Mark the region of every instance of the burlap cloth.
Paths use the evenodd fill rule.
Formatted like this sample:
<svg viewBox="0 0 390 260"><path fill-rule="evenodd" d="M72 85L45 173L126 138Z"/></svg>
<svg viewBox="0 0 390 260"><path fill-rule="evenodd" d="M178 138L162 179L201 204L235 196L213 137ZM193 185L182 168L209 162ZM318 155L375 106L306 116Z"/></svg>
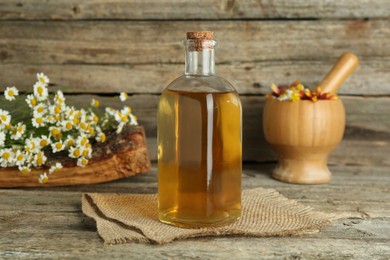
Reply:
<svg viewBox="0 0 390 260"><path fill-rule="evenodd" d="M162 244L180 239L209 236L221 236L236 235L261 237L262 236L276 236L299 235L316 232L334 220L345 216L316 212L310 207L304 206L293 200L288 199L272 189L257 188L250 190L244 190L242 198L242 217L237 221L227 226L214 228L191 229L179 228L158 222L157 195L132 195L110 194L83 194L82 199L82 212L96 221L98 232L106 244L118 244L133 241Z"/></svg>

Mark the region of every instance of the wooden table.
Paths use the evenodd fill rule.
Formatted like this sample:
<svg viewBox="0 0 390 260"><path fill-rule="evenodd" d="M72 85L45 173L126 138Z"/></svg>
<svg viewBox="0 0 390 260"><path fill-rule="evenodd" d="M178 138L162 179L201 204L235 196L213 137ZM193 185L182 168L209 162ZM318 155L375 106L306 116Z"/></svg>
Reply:
<svg viewBox="0 0 390 260"><path fill-rule="evenodd" d="M112 258L135 259L186 259L191 258L210 259L307 258L333 259L337 258L390 259L390 176L388 167L337 166L331 167L334 177L330 184L315 186L292 185L279 182L269 177L274 164L247 164L244 166L243 183L244 189L257 187L274 188L287 197L313 207L319 211L351 214L350 218L338 221L318 233L297 237L272 237L268 238L236 237L206 238L178 241L164 245L153 245L133 243L113 246L105 246L97 234L94 222L81 213L80 197L83 192L121 193L157 193L157 174L156 167L149 173L109 183L97 185L34 189L0 189L0 259L31 258L39 259L46 258L58 258L107 259Z"/></svg>

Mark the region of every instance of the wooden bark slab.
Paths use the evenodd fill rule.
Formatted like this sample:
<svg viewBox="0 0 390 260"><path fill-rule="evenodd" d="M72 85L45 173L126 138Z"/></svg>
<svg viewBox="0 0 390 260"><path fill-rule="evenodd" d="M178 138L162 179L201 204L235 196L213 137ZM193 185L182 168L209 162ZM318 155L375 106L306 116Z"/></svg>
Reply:
<svg viewBox="0 0 390 260"><path fill-rule="evenodd" d="M106 182L131 176L136 174L147 173L150 169L150 162L148 157L145 134L142 126L125 127L122 133L118 135L114 133L109 134L106 143L94 145L93 154L89 164L86 168L77 167L74 159L67 157L59 159L65 167L61 170L49 175L49 182L42 184L38 183L39 174L44 172L48 168L38 169L27 174L23 174L15 168L0 168L0 187L8 187L12 188L19 187L60 186L83 184L93 184ZM48 165L55 163L57 158L53 158L48 161Z"/></svg>

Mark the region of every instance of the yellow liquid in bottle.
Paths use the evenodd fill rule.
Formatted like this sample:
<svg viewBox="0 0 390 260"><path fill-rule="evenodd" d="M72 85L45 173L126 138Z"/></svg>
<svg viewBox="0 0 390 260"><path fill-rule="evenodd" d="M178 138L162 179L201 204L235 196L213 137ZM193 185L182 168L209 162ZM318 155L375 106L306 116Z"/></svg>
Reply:
<svg viewBox="0 0 390 260"><path fill-rule="evenodd" d="M241 106L237 92L210 93L202 92L186 92L165 90L160 99L158 113L158 182L159 216L160 221L170 224L185 227L196 227L217 226L231 223L239 217L241 212L241 182L242 160L241 125Z"/></svg>

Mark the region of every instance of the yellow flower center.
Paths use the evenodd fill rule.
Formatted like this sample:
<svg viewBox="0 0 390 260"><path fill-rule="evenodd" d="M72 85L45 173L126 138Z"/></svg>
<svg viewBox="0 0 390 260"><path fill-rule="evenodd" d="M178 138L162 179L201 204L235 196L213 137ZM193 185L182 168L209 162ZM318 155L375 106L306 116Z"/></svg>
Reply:
<svg viewBox="0 0 390 260"><path fill-rule="evenodd" d="M73 146L74 145L74 141L75 140L71 139L67 141L67 145L69 146Z"/></svg>
<svg viewBox="0 0 390 260"><path fill-rule="evenodd" d="M82 165L86 166L88 163L88 161L84 159L82 159Z"/></svg>
<svg viewBox="0 0 390 260"><path fill-rule="evenodd" d="M0 118L3 122L5 122L7 118L5 115L1 115Z"/></svg>
<svg viewBox="0 0 390 260"><path fill-rule="evenodd" d="M60 133L58 129L57 128L53 128L51 131L51 134L55 136L59 135Z"/></svg>
<svg viewBox="0 0 390 260"><path fill-rule="evenodd" d="M18 162L19 161L23 160L24 157L23 154L19 154L17 157Z"/></svg>
<svg viewBox="0 0 390 260"><path fill-rule="evenodd" d="M89 156L88 155L88 150L83 150L82 155L85 157Z"/></svg>
<svg viewBox="0 0 390 260"><path fill-rule="evenodd" d="M81 129L85 130L87 126L85 123L81 123L80 126Z"/></svg>
<svg viewBox="0 0 390 260"><path fill-rule="evenodd" d="M37 89L38 94L41 95L43 94L43 89L40 85Z"/></svg>
<svg viewBox="0 0 390 260"><path fill-rule="evenodd" d="M24 129L24 128L22 125L18 126L17 131L17 132L22 133Z"/></svg>
<svg viewBox="0 0 390 260"><path fill-rule="evenodd" d="M72 123L71 122L67 122L65 126L67 130L71 130L72 128Z"/></svg>
<svg viewBox="0 0 390 260"><path fill-rule="evenodd" d="M37 166L38 165L40 165L44 162L43 161L42 157L38 157L36 161Z"/></svg>
<svg viewBox="0 0 390 260"><path fill-rule="evenodd" d="M99 120L98 115L97 117L96 114L93 118L93 120L96 124Z"/></svg>
<svg viewBox="0 0 390 260"><path fill-rule="evenodd" d="M38 107L37 110L40 114L41 113L44 111L44 108L42 107Z"/></svg>
<svg viewBox="0 0 390 260"><path fill-rule="evenodd" d="M103 142L105 142L106 138L107 137L103 134L100 135L100 140Z"/></svg>
<svg viewBox="0 0 390 260"><path fill-rule="evenodd" d="M9 96L13 97L14 95L14 91L12 90L11 89L8 93Z"/></svg>
<svg viewBox="0 0 390 260"><path fill-rule="evenodd" d="M42 118L36 118L36 123L40 124L44 121L43 120Z"/></svg>
<svg viewBox="0 0 390 260"><path fill-rule="evenodd" d="M44 77L40 77L39 79L41 83L45 83L45 78Z"/></svg>
<svg viewBox="0 0 390 260"><path fill-rule="evenodd" d="M48 179L49 178L44 177L42 180L42 183L47 183Z"/></svg>
<svg viewBox="0 0 390 260"><path fill-rule="evenodd" d="M46 139L44 139L40 141L40 146L43 147L47 146L48 142Z"/></svg>
<svg viewBox="0 0 390 260"><path fill-rule="evenodd" d="M30 100L30 104L33 106L36 106L37 103L35 98L33 98Z"/></svg>
<svg viewBox="0 0 390 260"><path fill-rule="evenodd" d="M74 124L77 125L81 122L80 121L78 118L74 118L73 121Z"/></svg>
<svg viewBox="0 0 390 260"><path fill-rule="evenodd" d="M83 144L83 146L88 142L88 138L84 137L81 141L82 142L80 142L82 146Z"/></svg>
<svg viewBox="0 0 390 260"><path fill-rule="evenodd" d="M75 149L73 152L73 154L75 157L79 157L81 153L79 149Z"/></svg>
<svg viewBox="0 0 390 260"><path fill-rule="evenodd" d="M57 114L61 112L61 106L56 106L54 110L55 113Z"/></svg>
<svg viewBox="0 0 390 260"><path fill-rule="evenodd" d="M63 145L61 143L57 142L55 145L56 149L58 149L58 150L62 148Z"/></svg>
<svg viewBox="0 0 390 260"><path fill-rule="evenodd" d="M4 152L2 156L3 159L8 160L10 157L11 156L10 153L6 152Z"/></svg>
<svg viewBox="0 0 390 260"><path fill-rule="evenodd" d="M128 120L128 116L126 115L124 116L122 116L121 121L123 122L127 122Z"/></svg>

